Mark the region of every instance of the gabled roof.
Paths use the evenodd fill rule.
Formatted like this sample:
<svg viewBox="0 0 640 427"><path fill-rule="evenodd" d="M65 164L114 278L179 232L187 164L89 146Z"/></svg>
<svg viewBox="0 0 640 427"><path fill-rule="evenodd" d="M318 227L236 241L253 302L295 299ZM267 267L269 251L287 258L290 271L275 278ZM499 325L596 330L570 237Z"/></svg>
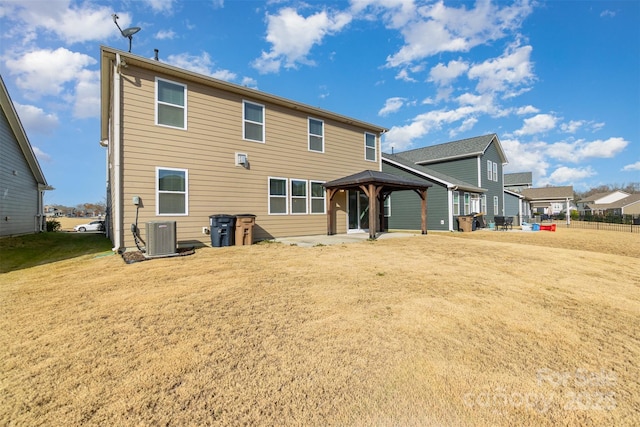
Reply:
<svg viewBox="0 0 640 427"><path fill-rule="evenodd" d="M495 142L500 157L503 164L507 162L506 156L502 148L497 135L495 133L487 135L481 136L440 144L397 153L397 155L401 156L414 163L423 164L437 163L444 161L480 156L485 152L492 142Z"/></svg>
<svg viewBox="0 0 640 427"><path fill-rule="evenodd" d="M523 189L522 192L526 199L532 201L540 201L567 200L565 199L573 200L573 186L561 186L559 187L553 187L533 188Z"/></svg>
<svg viewBox="0 0 640 427"><path fill-rule="evenodd" d="M528 185L532 185L533 181L532 172L519 172L517 173L512 173L504 174L504 185L507 186Z"/></svg>
<svg viewBox="0 0 640 427"><path fill-rule="evenodd" d="M112 69L111 62L118 56L128 64L187 81L192 81L221 90L237 94L258 101L274 104L306 113L320 118L324 118L359 127L371 132L382 133L387 132L387 128L372 124L325 110L257 90L179 68L159 61L146 58L113 48L101 46L101 139L108 139L108 122L109 104L111 100L109 87L112 81L111 77Z"/></svg>
<svg viewBox="0 0 640 427"><path fill-rule="evenodd" d="M612 209L623 208L631 205L636 203L640 203L640 193L634 193L624 198L614 202L605 204L589 204L589 208L593 210L594 209Z"/></svg>
<svg viewBox="0 0 640 427"><path fill-rule="evenodd" d="M414 173L428 179L438 182L454 190L462 190L470 192L479 193L485 192L488 190L473 185L450 176L441 173L422 165L415 164L400 156L391 154L382 153L382 161L394 165L403 169Z"/></svg>
<svg viewBox="0 0 640 427"><path fill-rule="evenodd" d="M18 116L5 84L0 75L0 107L7 118L8 122L34 178L43 190L48 186L45 178L20 120Z"/></svg>
<svg viewBox="0 0 640 427"><path fill-rule="evenodd" d="M606 192L596 193L586 197L578 201L578 203L583 203L594 202L614 194L615 193L620 193L628 195L630 194L619 190L615 190L617 191Z"/></svg>
<svg viewBox="0 0 640 427"><path fill-rule="evenodd" d="M361 172L331 181L323 184L325 188L352 188L367 184L375 184L384 186L386 188L395 190L406 189L426 189L433 184L422 181L414 180L383 172L370 170L366 170Z"/></svg>
<svg viewBox="0 0 640 427"><path fill-rule="evenodd" d="M522 199L526 198L522 194L505 189L504 192L505 194Z"/></svg>

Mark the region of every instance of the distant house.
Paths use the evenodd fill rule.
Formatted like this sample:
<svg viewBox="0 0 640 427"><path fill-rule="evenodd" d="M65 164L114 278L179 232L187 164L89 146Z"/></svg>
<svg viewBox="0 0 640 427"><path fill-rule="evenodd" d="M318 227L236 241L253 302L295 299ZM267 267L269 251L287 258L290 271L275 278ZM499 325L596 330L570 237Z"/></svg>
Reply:
<svg viewBox="0 0 640 427"><path fill-rule="evenodd" d="M366 218L377 218L378 213L370 213L366 188L352 187L335 191L327 198L326 183L366 171L381 172L380 136L386 129L376 125L256 90L178 68L161 62L107 47L101 47L101 145L107 148L108 166L106 231L118 252L135 245L130 225L138 221L144 237L144 224L156 221L176 221L178 245L210 245L212 239L207 234L211 215L256 214L253 238L259 240L278 237L363 231L369 227Z"/></svg>
<svg viewBox="0 0 640 427"><path fill-rule="evenodd" d="M603 214L606 209L605 205L617 202L630 196L630 194L619 190L608 192L596 193L577 201L577 208L581 215L587 214Z"/></svg>
<svg viewBox="0 0 640 427"><path fill-rule="evenodd" d="M428 228L435 230L458 230L457 216L484 212L486 221L492 221L495 215L505 215L505 197L503 187L503 166L508 162L496 133L482 136L435 145L393 154L382 154L382 171L414 179L423 180L434 185L428 193ZM419 206L409 191L393 193L390 202L390 215L386 218L389 229L418 229L415 218Z"/></svg>
<svg viewBox="0 0 640 427"><path fill-rule="evenodd" d="M581 214L604 215L612 215L616 216L629 215L640 215L640 193L631 194L621 191L616 191L608 193L600 193L581 199L578 203L578 208Z"/></svg>
<svg viewBox="0 0 640 427"><path fill-rule="evenodd" d="M572 186L562 186L558 187L548 187L523 189L521 193L525 198L529 205L532 213L551 215L555 215L564 212L570 211L572 202L574 197Z"/></svg>
<svg viewBox="0 0 640 427"><path fill-rule="evenodd" d="M520 225L523 220L528 218L531 214L529 206L524 196L518 192L516 192L505 189L504 191L505 195L505 205L504 216L510 217L514 219L513 224L516 225Z"/></svg>
<svg viewBox="0 0 640 427"><path fill-rule="evenodd" d="M533 187L533 179L532 172L520 172L516 173L512 173L504 174L504 189L512 192L519 193L524 189Z"/></svg>
<svg viewBox="0 0 640 427"><path fill-rule="evenodd" d="M44 193L49 187L10 97L4 81L0 78L0 129L0 237L35 233L46 230L43 201Z"/></svg>

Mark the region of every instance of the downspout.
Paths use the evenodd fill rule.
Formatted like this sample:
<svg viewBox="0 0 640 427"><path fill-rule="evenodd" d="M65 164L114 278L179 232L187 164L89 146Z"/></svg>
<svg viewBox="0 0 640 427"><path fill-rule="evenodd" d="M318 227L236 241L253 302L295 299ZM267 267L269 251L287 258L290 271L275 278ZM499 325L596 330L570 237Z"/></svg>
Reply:
<svg viewBox="0 0 640 427"><path fill-rule="evenodd" d="M113 251L121 252L122 244L122 225L123 221L122 214L121 162L121 78L120 74L121 62L120 54L116 52L116 61L114 69L113 94L113 139L114 169L113 173L114 181L112 189L115 205L112 210L114 229L114 246Z"/></svg>
<svg viewBox="0 0 640 427"><path fill-rule="evenodd" d="M448 230L450 231L454 231L454 222L452 205L453 201L453 192L458 190L458 186L455 186L448 188L447 194L448 202L448 210L447 208L448 216Z"/></svg>

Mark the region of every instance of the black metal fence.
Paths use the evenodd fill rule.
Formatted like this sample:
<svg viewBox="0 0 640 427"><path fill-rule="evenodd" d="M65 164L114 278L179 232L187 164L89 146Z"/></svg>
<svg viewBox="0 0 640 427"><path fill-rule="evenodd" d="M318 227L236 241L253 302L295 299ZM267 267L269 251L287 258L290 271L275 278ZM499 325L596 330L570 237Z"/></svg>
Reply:
<svg viewBox="0 0 640 427"><path fill-rule="evenodd" d="M628 224L611 223L592 221L572 220L568 226L569 228L573 228L597 230L610 231L627 232L636 233L640 234L640 224L636 224L632 223ZM567 227L566 220L564 221L553 221L559 226L563 226Z"/></svg>

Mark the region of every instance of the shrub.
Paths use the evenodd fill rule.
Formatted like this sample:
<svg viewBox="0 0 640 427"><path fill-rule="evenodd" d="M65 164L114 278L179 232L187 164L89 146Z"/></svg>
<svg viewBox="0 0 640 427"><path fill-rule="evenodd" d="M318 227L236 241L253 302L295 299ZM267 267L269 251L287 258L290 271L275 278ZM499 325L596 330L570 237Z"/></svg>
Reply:
<svg viewBox="0 0 640 427"><path fill-rule="evenodd" d="M60 231L61 227L61 225L59 221L54 219L48 219L46 222L46 228L47 232L56 232Z"/></svg>

